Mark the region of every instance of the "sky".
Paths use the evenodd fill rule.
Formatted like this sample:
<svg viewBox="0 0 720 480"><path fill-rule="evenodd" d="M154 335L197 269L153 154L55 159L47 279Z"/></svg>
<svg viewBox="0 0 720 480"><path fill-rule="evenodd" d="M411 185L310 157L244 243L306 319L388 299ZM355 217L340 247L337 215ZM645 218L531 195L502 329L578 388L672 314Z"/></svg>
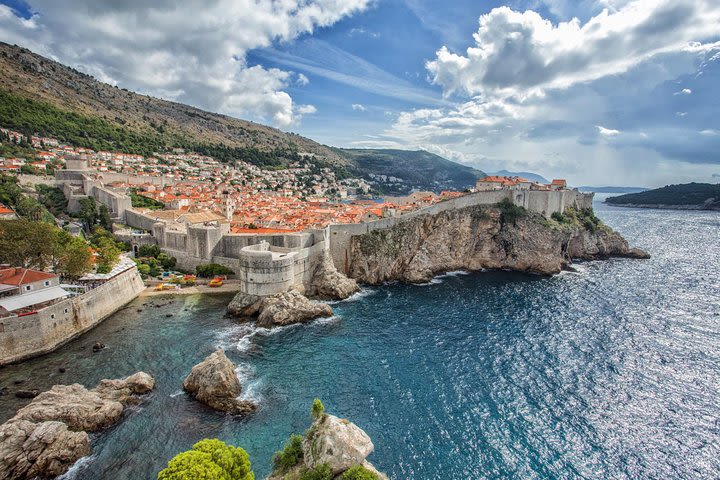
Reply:
<svg viewBox="0 0 720 480"><path fill-rule="evenodd" d="M537 172L547 177L567 178L572 185L656 186L693 181L719 183L720 175L720 0L705 0L91 0L0 0L0 41L17 44L123 88L278 127L329 145L345 147L423 149L488 172L502 169Z"/></svg>

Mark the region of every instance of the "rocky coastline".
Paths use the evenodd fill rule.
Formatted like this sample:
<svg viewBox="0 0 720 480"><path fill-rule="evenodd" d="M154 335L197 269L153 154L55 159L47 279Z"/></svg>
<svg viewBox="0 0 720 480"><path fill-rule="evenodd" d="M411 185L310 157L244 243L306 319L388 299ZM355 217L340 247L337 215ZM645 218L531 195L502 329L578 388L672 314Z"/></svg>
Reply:
<svg viewBox="0 0 720 480"><path fill-rule="evenodd" d="M614 257L649 258L647 253L639 249L631 248L622 236L603 224L588 211L580 222L575 216L559 222L522 209L507 210L500 207L472 206L461 209L445 211L434 215L417 216L385 230L376 230L352 238L349 276L361 283L374 285L390 281L401 281L413 283L425 283L437 275L451 271L509 270L546 275L553 275L571 268L572 260L596 260Z"/></svg>
<svg viewBox="0 0 720 480"><path fill-rule="evenodd" d="M138 372L124 379L102 380L98 386L89 390L79 384L67 385L56 385L34 398L31 403L20 409L15 416L0 426L0 480L28 480L38 478L51 478L65 473L77 460L92 453L88 433L100 431L120 421L126 406L141 403L140 396L148 393L154 389L155 383L154 378L143 372Z"/></svg>

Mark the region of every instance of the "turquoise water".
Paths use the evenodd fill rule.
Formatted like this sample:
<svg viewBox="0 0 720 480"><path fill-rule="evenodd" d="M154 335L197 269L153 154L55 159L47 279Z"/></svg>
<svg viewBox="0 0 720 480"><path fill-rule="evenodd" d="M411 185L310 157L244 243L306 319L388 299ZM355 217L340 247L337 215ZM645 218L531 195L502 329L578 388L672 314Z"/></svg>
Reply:
<svg viewBox="0 0 720 480"><path fill-rule="evenodd" d="M596 205L600 217L654 257L647 261L621 259L580 264L578 272L547 278L500 272L449 275L423 286L393 284L367 290L352 300L335 304L336 318L270 331L237 324L223 316L229 295L139 299L85 336L50 355L23 364L0 369L0 387L24 378L23 388L48 388L51 384L78 382L87 385L143 370L155 376L159 385L140 407L129 409L122 423L93 437L94 454L67 475L77 479L151 479L173 455L205 437L217 437L247 449L259 479L269 472L271 456L292 432L302 432L309 424L308 410L313 397L321 397L329 411L351 419L368 433L377 447L369 459L394 479L561 478L662 478L711 479L720 476L720 214L624 209ZM259 412L241 420L210 411L181 392L180 385L190 368L218 346L225 347L246 387L245 395L260 402ZM0 397L0 421L9 418L22 403L11 396ZM109 347L94 355L90 347L98 339Z"/></svg>

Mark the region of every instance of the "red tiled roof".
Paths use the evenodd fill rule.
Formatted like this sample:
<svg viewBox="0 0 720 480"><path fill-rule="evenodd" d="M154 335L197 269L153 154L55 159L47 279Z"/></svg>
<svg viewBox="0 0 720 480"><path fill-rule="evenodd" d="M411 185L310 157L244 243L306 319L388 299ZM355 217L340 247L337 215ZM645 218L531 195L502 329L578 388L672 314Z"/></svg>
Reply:
<svg viewBox="0 0 720 480"><path fill-rule="evenodd" d="M35 270L20 268L15 268L11 267L0 270L0 283L11 285L22 285L57 277L57 275Z"/></svg>

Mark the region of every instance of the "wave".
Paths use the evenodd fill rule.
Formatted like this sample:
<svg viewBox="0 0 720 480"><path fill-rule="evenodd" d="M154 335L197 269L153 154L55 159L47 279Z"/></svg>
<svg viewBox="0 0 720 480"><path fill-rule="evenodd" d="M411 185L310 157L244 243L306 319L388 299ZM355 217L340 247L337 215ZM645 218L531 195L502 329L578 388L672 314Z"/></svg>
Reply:
<svg viewBox="0 0 720 480"><path fill-rule="evenodd" d="M67 472L57 477L56 476L56 480L70 480L75 479L77 475L83 468L94 460L94 455L90 455L82 458L73 464Z"/></svg>
<svg viewBox="0 0 720 480"><path fill-rule="evenodd" d="M349 297L345 299L330 301L326 303L333 305L341 303L357 301L367 297L376 293L376 290L370 288L364 287L354 294Z"/></svg>
<svg viewBox="0 0 720 480"><path fill-rule="evenodd" d="M171 394L170 393L169 397L174 398L184 394L185 393L184 390L180 389L178 390L177 390Z"/></svg>

